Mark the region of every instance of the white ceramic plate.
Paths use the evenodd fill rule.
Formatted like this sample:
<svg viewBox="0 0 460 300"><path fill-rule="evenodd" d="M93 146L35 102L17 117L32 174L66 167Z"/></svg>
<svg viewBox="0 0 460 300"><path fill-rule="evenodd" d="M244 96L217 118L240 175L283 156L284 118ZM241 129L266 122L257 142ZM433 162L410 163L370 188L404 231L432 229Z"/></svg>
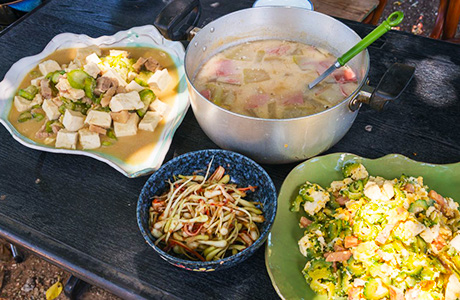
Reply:
<svg viewBox="0 0 460 300"><path fill-rule="evenodd" d="M80 35L69 33L59 34L51 40L40 54L23 58L17 62L9 69L0 85L0 121L17 141L29 148L50 152L83 155L105 162L128 177L132 178L151 173L160 167L169 148L175 131L182 121L189 106L189 101L183 63L185 52L181 43L166 40L153 25L135 27L125 31L121 31L111 36L102 36L98 38L92 38L86 35ZM145 155L141 162L131 163L122 160L112 155L94 150L76 150L60 149L38 143L22 135L8 120L8 116L13 104L13 99L18 87L27 73L36 67L41 60L57 50L69 48L82 48L91 45L97 45L104 48L117 47L144 47L157 48L169 54L177 68L179 81L177 88L178 92L174 99L174 103L169 114L165 119L165 124L159 140L151 152Z"/></svg>

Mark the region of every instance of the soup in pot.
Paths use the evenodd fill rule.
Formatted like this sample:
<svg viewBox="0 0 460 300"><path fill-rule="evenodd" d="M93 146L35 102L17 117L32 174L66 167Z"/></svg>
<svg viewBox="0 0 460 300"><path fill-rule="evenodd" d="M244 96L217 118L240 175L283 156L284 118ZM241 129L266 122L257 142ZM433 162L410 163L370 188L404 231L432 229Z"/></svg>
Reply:
<svg viewBox="0 0 460 300"><path fill-rule="evenodd" d="M308 84L321 74L337 60L335 56L323 49L297 42L278 40L260 40L240 44L229 48L217 54L204 64L197 74L194 80L194 85L203 96L217 105L236 113L259 118L276 119L296 118L318 113L336 105L353 93L358 86L357 79L355 73L348 65L337 70L312 89L308 89Z"/></svg>

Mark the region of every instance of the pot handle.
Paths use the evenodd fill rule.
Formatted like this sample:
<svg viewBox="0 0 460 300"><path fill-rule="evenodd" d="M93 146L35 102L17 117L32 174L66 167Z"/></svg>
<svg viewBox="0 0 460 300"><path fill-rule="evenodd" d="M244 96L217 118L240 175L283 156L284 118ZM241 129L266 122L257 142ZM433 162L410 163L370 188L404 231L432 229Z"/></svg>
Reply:
<svg viewBox="0 0 460 300"><path fill-rule="evenodd" d="M384 74L376 88L366 85L363 88L359 93L359 95L350 102L349 107L352 111L356 111L362 103L368 104L372 108L378 111L382 111L388 102L398 99L403 91L405 90L412 79L415 71L415 68L411 66L399 63L394 63Z"/></svg>
<svg viewBox="0 0 460 300"><path fill-rule="evenodd" d="M166 5L161 11L153 23L165 38L176 41L181 40L187 40L188 35L197 23L201 14L201 6L199 0L175 0Z"/></svg>

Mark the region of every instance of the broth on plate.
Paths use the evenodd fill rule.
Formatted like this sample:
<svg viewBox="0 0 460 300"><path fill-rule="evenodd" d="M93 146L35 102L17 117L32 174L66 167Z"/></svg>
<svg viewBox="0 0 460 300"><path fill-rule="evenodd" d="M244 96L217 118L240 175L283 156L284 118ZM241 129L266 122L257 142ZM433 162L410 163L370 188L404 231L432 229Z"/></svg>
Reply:
<svg viewBox="0 0 460 300"><path fill-rule="evenodd" d="M229 48L217 54L204 64L194 79L194 85L201 94L209 100L226 109L239 114L268 119L281 119L302 117L323 111L339 103L354 92L358 86L356 76L351 67L345 66L336 71L312 89L308 89L308 84L321 74L336 61L335 57L326 50L297 42L278 40L261 40L240 44Z"/></svg>
<svg viewBox="0 0 460 300"><path fill-rule="evenodd" d="M174 62L168 54L158 49L137 47L102 49L95 47L82 49L63 49L55 52L46 58L24 78L16 94L9 116L9 121L21 134L37 143L58 148L79 149L91 149L95 152L106 153L132 164L142 162L152 151L158 141L165 124L164 118L172 105L177 92L178 75ZM42 92L41 80L46 80L46 86L51 89L51 95ZM58 135L61 130L70 136L71 142L66 136L56 145ZM109 87L106 91L102 86L101 77L110 77L104 79ZM75 117L79 118L83 125L75 125ZM140 57L150 59L147 63L141 60L136 64ZM39 66L48 61L54 62ZM86 65L95 64L98 68ZM134 123L129 126L131 119ZM155 67L156 62L160 65Z"/></svg>

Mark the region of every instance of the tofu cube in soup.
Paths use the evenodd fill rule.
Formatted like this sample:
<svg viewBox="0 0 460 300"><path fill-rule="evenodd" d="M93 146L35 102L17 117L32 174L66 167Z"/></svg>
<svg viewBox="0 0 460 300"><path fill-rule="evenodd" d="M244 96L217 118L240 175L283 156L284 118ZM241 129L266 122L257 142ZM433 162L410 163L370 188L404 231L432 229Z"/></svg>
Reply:
<svg viewBox="0 0 460 300"><path fill-rule="evenodd" d="M54 145L58 148L76 149L78 137L78 133L76 132L70 131L66 129L62 129L58 131L56 139L56 144Z"/></svg>
<svg viewBox="0 0 460 300"><path fill-rule="evenodd" d="M31 102L31 107L35 106L36 105L42 105L43 101L43 97L39 94L37 93L34 98Z"/></svg>
<svg viewBox="0 0 460 300"><path fill-rule="evenodd" d="M86 95L85 94L84 90L80 89L76 89L72 87L67 79L63 77L61 77L56 85L56 87L62 96L69 99L74 100L78 100L84 97Z"/></svg>
<svg viewBox="0 0 460 300"><path fill-rule="evenodd" d="M65 112L63 120L63 124L66 129L70 131L77 131L83 127L84 126L85 116L79 112L67 109Z"/></svg>
<svg viewBox="0 0 460 300"><path fill-rule="evenodd" d="M49 120L55 120L59 118L61 114L59 110L59 107L50 99L45 99L43 104L42 107L46 115Z"/></svg>
<svg viewBox="0 0 460 300"><path fill-rule="evenodd" d="M84 62L88 56L94 53L95 54L99 56L103 53L102 52L101 49L97 46L95 45L93 45L88 47L82 48L77 48L75 60L77 60L81 62Z"/></svg>
<svg viewBox="0 0 460 300"><path fill-rule="evenodd" d="M115 136L118 137L129 136L136 135L137 133L138 126L139 120L137 113L130 113L129 117L126 123L114 122L114 128Z"/></svg>
<svg viewBox="0 0 460 300"><path fill-rule="evenodd" d="M127 51L123 50L110 50L109 53L109 55L114 57L118 56L122 55L121 56L125 58L129 55Z"/></svg>
<svg viewBox="0 0 460 300"><path fill-rule="evenodd" d="M90 62L92 63L88 63L84 66L84 70L86 73L94 78L98 78L97 77L101 71L97 64Z"/></svg>
<svg viewBox="0 0 460 300"><path fill-rule="evenodd" d="M31 85L33 85L38 87L40 86L40 82L43 78L44 80L44 76L40 76L40 77L35 78L31 80Z"/></svg>
<svg viewBox="0 0 460 300"><path fill-rule="evenodd" d="M14 103L15 107L18 111L19 112L23 112L29 110L32 106L30 101L20 96L15 96L14 99Z"/></svg>
<svg viewBox="0 0 460 300"><path fill-rule="evenodd" d="M109 106L112 112L118 112L124 110L135 110L139 109L144 108L144 104L141 100L138 92L134 91L126 93L120 93L113 96L109 104Z"/></svg>
<svg viewBox="0 0 460 300"><path fill-rule="evenodd" d="M160 91L164 91L172 80L172 78L169 74L167 69L162 69L164 70L158 70L149 78L147 82L150 87L154 89L156 89Z"/></svg>
<svg viewBox="0 0 460 300"><path fill-rule="evenodd" d="M126 86L126 90L129 91L134 91L139 92L146 88L142 86L135 81L133 80Z"/></svg>
<svg viewBox="0 0 460 300"><path fill-rule="evenodd" d="M39 69L42 74L42 75L46 76L48 73L56 71L61 69L60 65L55 61L53 60L47 60L39 64Z"/></svg>
<svg viewBox="0 0 460 300"><path fill-rule="evenodd" d="M149 109L154 111L158 113L163 117L165 117L168 113L170 108L169 105L163 102L158 99L156 99L149 105Z"/></svg>
<svg viewBox="0 0 460 300"><path fill-rule="evenodd" d="M122 78L122 76L115 71L114 71L110 69L105 73L104 73L103 77L107 77L116 80L120 86L124 86L123 87L127 85L126 81Z"/></svg>
<svg viewBox="0 0 460 300"><path fill-rule="evenodd" d="M162 118L162 116L157 112L152 111L148 111L140 122L139 125L139 129L149 131L154 131L158 124Z"/></svg>
<svg viewBox="0 0 460 300"><path fill-rule="evenodd" d="M101 60L96 53L93 53L89 55L85 58L87 64L93 63L97 65L98 64L102 62Z"/></svg>
<svg viewBox="0 0 460 300"><path fill-rule="evenodd" d="M112 118L109 112L108 112L92 110L90 111L89 111L85 120L85 123L105 128L110 128L112 120Z"/></svg>
<svg viewBox="0 0 460 300"><path fill-rule="evenodd" d="M83 128L78 131L79 135L79 140L81 145L83 149L95 149L100 147L101 145L99 134L95 132L90 131L88 128Z"/></svg>

